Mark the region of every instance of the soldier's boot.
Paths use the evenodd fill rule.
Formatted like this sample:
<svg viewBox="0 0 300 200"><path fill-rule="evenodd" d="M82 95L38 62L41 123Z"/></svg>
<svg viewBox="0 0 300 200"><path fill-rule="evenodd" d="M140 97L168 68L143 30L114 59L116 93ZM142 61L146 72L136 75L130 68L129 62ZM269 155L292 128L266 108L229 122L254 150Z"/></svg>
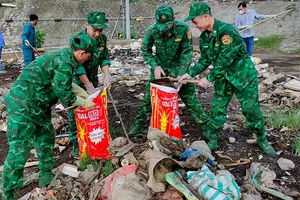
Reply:
<svg viewBox="0 0 300 200"><path fill-rule="evenodd" d="M276 152L272 146L271 146L267 140L265 135L261 135L263 136L258 136L257 143L258 147L266 154L269 156L274 157L276 157Z"/></svg>
<svg viewBox="0 0 300 200"><path fill-rule="evenodd" d="M216 150L218 147L218 140L219 134L215 132L211 132L209 136L209 140L208 145L211 151Z"/></svg>
<svg viewBox="0 0 300 200"><path fill-rule="evenodd" d="M74 158L78 158L79 152L78 142L76 141L72 141L72 150L71 154Z"/></svg>

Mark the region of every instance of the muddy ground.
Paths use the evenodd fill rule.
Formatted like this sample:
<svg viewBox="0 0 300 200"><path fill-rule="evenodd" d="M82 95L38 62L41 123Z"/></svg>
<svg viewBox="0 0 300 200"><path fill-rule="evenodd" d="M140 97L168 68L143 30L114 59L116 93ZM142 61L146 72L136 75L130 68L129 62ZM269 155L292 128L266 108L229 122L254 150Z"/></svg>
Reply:
<svg viewBox="0 0 300 200"><path fill-rule="evenodd" d="M285 186L299 191L300 179L300 169L299 167L300 161L299 157L294 156L292 152L293 147L291 141L287 140L278 130L267 131L269 140L277 151L281 150L283 152L276 158L269 158L255 145L246 143L246 140L252 138L252 133L246 129L241 121L241 114L237 100L234 97L228 108L228 118L226 122L228 128L222 132L220 139L220 150L223 155L228 155L234 160L238 160L241 158L249 158L253 162L259 162L275 171L277 176L275 182L279 185ZM122 116L127 130L129 130L131 125L134 121L135 115L141 101L134 96L143 92L145 88L145 84L140 84L129 88L134 90L134 92L124 85L113 85L111 91L117 106L119 112ZM181 129L182 133L186 140L191 142L200 139L204 139L201 134L201 129L188 114L186 108L180 108ZM269 62L270 67L275 67L278 72L289 73L295 73L299 72L300 60L300 56L295 55L293 58L296 67L286 70L290 66L291 59L275 61L270 53L259 52L258 54L265 61ZM212 94L212 89L205 90L199 87L197 89L199 99L207 113L209 113ZM20 69L9 69L7 74L0 74L0 84L2 88L7 87L11 84L20 73ZM73 163L74 161L70 156L71 146L67 145L65 150L61 153L56 149L55 153L56 163L56 167L63 163ZM250 166L250 164L227 168L235 177L238 184L242 185L246 171ZM290 175L281 170L276 162L279 157L283 157L292 160L296 165L295 169L289 171ZM0 165L3 165L8 150L8 146L5 132L0 132ZM115 130L122 130L117 118L111 104L109 104L109 115L110 125ZM37 182L34 182L18 191L17 196L20 197L30 191L37 186ZM25 170L25 175L29 175L34 172L38 171L37 167L33 167ZM262 195L266 199L278 199L265 193ZM219 163L230 161L222 159L214 155ZM236 143L230 143L228 139L230 137L236 138ZM281 55L284 59L288 56ZM30 161L35 160L31 156ZM275 55L277 59L279 55Z"/></svg>

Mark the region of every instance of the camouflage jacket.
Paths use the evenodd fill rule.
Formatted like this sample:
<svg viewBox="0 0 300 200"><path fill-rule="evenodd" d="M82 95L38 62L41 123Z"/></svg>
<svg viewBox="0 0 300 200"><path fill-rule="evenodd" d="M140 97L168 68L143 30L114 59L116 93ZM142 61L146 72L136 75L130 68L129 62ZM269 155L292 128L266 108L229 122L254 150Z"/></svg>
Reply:
<svg viewBox="0 0 300 200"><path fill-rule="evenodd" d="M192 37L188 25L178 20L174 20L174 25L171 34L168 36L156 28L155 24L149 27L143 41L141 49L145 60L150 66L152 70L157 66L161 66L167 74L175 76L182 75L187 72L188 69L192 60L193 47L192 46ZM152 49L153 45L156 47L156 52L154 56Z"/></svg>
<svg viewBox="0 0 300 200"><path fill-rule="evenodd" d="M230 24L215 19L213 28L211 36L208 35L210 34L206 31L201 34L199 44L200 44L201 56L196 65L187 73L193 77L201 73L211 64L214 66L213 70L208 74L207 79L210 81L217 81L218 83L224 78L234 85L237 89L241 90L247 86L257 75L255 67L250 58L247 54L245 43L241 37L236 29Z"/></svg>
<svg viewBox="0 0 300 200"><path fill-rule="evenodd" d="M75 94L71 91L72 87L72 76L74 69L79 66L75 60L73 51L70 47L50 52L40 57L25 68L13 84L4 99L4 104L6 105L8 113L12 115L20 115L36 123L42 123L45 117L50 119L51 115L51 108L59 99L64 105L69 106L75 102L76 98Z"/></svg>
<svg viewBox="0 0 300 200"><path fill-rule="evenodd" d="M90 59L79 66L79 67L75 72L73 76L73 82L81 86L82 87L84 86L82 82L80 80L78 76L84 74L86 74L89 80L89 81L93 83L94 87L98 87L99 83L98 78L98 70L99 64L101 68L110 63L109 55L107 45L107 39L106 35L103 34L102 33L98 39L99 45L98 51L94 53ZM82 30L79 34L86 34L86 30Z"/></svg>

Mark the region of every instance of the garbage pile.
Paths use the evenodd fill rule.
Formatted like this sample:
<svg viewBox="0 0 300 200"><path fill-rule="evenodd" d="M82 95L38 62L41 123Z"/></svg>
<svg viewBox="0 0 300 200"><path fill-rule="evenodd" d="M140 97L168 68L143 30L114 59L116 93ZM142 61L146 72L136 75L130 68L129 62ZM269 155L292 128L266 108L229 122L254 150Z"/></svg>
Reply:
<svg viewBox="0 0 300 200"><path fill-rule="evenodd" d="M53 170L56 176L48 188L43 190L36 188L31 192L23 196L21 200L42 199L56 199L123 200L134 200L158 199L171 200L176 199L180 200L185 199L198 200L207 199L211 200L222 199L244 199L248 200L253 199L262 199L260 192L264 192L282 199L292 199L292 197L300 197L300 192L287 188L284 184L278 185L273 182L276 178L275 172L259 163L253 162L250 168L246 170L246 175L241 186L238 185L234 176L219 163L216 160L212 155L207 145L204 141L196 141L191 144L186 143L179 139L171 137L159 130L149 127L147 138L147 142L140 144L136 144L124 137L119 137L112 141L108 149L114 156L111 162L116 170L104 177L102 172L104 160L99 161L98 167L95 169L92 165L88 165L85 171L79 171L77 166L68 164L64 164ZM292 170L295 166L293 162L284 158L280 158L277 162L280 168L289 174L288 170ZM291 176L285 180L293 181Z"/></svg>
<svg viewBox="0 0 300 200"><path fill-rule="evenodd" d="M283 106L283 105L291 107L299 105L300 101L300 78L289 74L285 75L280 73L276 74L272 68L269 68L269 65L266 63L262 64L257 64L256 67L259 73L259 77L261 80L259 86L259 99L261 103L269 104L274 105Z"/></svg>

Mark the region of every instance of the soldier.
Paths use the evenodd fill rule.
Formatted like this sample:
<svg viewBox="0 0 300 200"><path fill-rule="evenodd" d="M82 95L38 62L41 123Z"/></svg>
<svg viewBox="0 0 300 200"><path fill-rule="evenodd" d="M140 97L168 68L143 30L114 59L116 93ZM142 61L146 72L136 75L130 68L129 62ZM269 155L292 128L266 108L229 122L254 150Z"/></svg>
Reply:
<svg viewBox="0 0 300 200"><path fill-rule="evenodd" d="M180 76L186 73L191 63L193 51L192 42L192 36L188 25L180 21L174 19L174 10L169 6L161 6L156 11L155 18L156 16L156 23L149 27L143 41L141 49L145 60L151 67L151 74L146 86L145 96L138 111L134 125L128 135L134 136L142 131L142 126L151 111L150 90L150 83L152 80L161 78L161 75L175 77ZM179 92L179 95L185 104L189 112L198 124L202 125L210 119L205 113L195 93L195 85L191 84L187 84L182 86ZM156 46L156 54L153 56L152 47Z"/></svg>
<svg viewBox="0 0 300 200"><path fill-rule="evenodd" d="M34 51L36 51L37 53L37 47L35 37L35 27L37 23L38 19L38 16L34 14L31 14L30 17L30 23L26 24L24 27L22 35L22 48L24 60L24 67L25 67L33 61L35 60L35 55ZM26 42L30 44L33 48L34 46L34 50L28 45L26 44Z"/></svg>
<svg viewBox="0 0 300 200"><path fill-rule="evenodd" d="M201 32L199 44L200 44L201 56L196 65L185 74L179 78L181 82L187 79L190 79L198 74L202 73L211 63L214 68L207 76L201 79L200 85L204 87L208 87L209 81L214 83L214 94L212 103L210 120L204 128L204 135L209 138L209 146L212 151L218 147L218 137L226 118L227 107L234 93L240 103L243 114L246 118L248 125L257 136L257 144L265 153L272 156L276 155L275 151L268 142L266 137L263 119L258 98L258 87L257 72L250 58L247 53L243 40L235 28L231 25L213 18L210 9L207 4L200 2L195 2L190 7L189 16L185 21L191 20Z"/></svg>
<svg viewBox="0 0 300 200"><path fill-rule="evenodd" d="M94 88L99 86L98 78L98 69L100 65L102 71L104 75L103 86L110 90L110 81L109 68L110 62L107 45L107 39L106 35L101 32L108 27L106 18L105 13L96 11L92 11L87 15L86 29L81 31L79 34L84 35L88 35L92 37L98 41L98 47L89 60L80 65L80 66L75 72L73 76L73 82L77 84L81 87L86 89L88 94L92 94L97 90ZM69 138L73 145L72 154L73 157L77 157L79 152L76 128L76 125L74 113L75 108L69 110Z"/></svg>
<svg viewBox="0 0 300 200"><path fill-rule="evenodd" d="M53 152L55 137L55 131L51 123L51 107L59 100L66 106L74 105L89 108L93 107L94 103L90 99L86 99L88 95L86 92L75 85L72 90L72 74L79 64L89 59L96 47L97 41L86 35L76 35L71 38L70 43L71 47L50 52L40 57L25 68L7 93L4 100L8 113L8 119L7 136L10 148L5 162L2 177L3 184L2 185L2 200L13 199L15 190L22 187L23 181L23 172L24 166L30 154L31 144L33 143L38 155L39 165L39 186L43 187L49 184L52 180L54 176L51 171L54 165Z"/></svg>

